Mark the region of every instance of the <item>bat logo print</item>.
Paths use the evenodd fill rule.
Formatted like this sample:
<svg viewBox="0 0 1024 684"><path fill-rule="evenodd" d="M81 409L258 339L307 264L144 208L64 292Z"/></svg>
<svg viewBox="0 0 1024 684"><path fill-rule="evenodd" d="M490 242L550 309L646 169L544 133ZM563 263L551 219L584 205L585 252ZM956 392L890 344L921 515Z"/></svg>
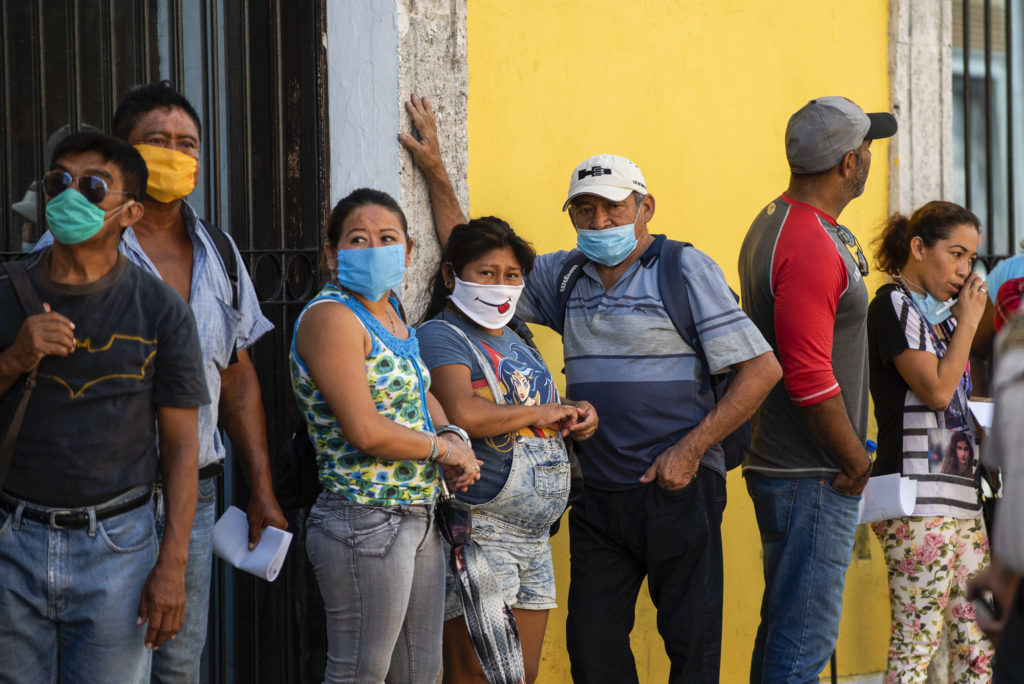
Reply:
<svg viewBox="0 0 1024 684"><path fill-rule="evenodd" d="M76 341L75 352L81 350L90 356L87 364L88 372L98 373L95 377L68 379L55 374L38 373L38 377L49 379L62 386L67 390L71 399L78 399L89 389L105 381L117 379L144 379L156 352L157 340L128 335L113 334L106 344L95 346L90 338Z"/></svg>

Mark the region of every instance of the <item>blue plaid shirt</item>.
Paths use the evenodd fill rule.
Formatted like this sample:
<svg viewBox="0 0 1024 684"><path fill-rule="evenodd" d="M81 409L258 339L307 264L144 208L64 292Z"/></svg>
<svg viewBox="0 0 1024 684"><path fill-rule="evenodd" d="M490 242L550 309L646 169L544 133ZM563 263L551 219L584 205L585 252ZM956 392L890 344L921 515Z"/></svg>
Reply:
<svg viewBox="0 0 1024 684"><path fill-rule="evenodd" d="M256 293L233 240L239 270L238 310L232 308L233 292L227 272L215 245L190 205L183 201L182 206L188 234L193 244L193 263L189 302L197 324L202 350L204 371L211 403L200 407L198 412L199 442L199 468L224 459L225 449L217 426L221 383L220 372L228 366L233 352L250 347L274 326L262 313ZM160 278L159 272L141 247L131 227L124 231L119 247L128 258L149 273ZM52 243L52 237L48 231L36 245L34 252Z"/></svg>

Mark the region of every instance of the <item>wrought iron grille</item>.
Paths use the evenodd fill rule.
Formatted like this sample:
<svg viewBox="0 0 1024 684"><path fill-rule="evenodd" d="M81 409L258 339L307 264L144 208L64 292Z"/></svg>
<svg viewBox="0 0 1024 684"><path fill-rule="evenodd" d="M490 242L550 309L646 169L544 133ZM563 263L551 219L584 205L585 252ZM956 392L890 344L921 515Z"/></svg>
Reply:
<svg viewBox="0 0 1024 684"><path fill-rule="evenodd" d="M974 211L983 222L985 239L980 250L983 262L990 268L997 261L1016 252L1024 235L1022 198L1016 187L1016 181L1024 176L1024 155L1019 152L1024 139L1024 108L1021 104L1024 91L1024 8L1018 0L953 0L954 179L954 199Z"/></svg>
<svg viewBox="0 0 1024 684"><path fill-rule="evenodd" d="M276 327L250 350L261 382L272 461L297 418L286 362L292 327L303 302L315 292L319 279L317 255L329 201L324 0L293 2L286 0L0 0L0 89L3 99L0 127L0 261L17 256L42 234L42 197L37 193L34 203L18 204L48 167L47 140L60 129L76 130L87 124L107 131L118 100L135 84L166 78L194 104L203 121L200 185L188 199L199 213L233 234L252 276L263 310ZM283 574L271 585L217 565L208 644L203 666L204 682L318 682L322 678L325 649L322 606L299 534ZM247 489L236 463L222 480L221 504L245 506ZM301 533L305 511L287 511L292 530Z"/></svg>

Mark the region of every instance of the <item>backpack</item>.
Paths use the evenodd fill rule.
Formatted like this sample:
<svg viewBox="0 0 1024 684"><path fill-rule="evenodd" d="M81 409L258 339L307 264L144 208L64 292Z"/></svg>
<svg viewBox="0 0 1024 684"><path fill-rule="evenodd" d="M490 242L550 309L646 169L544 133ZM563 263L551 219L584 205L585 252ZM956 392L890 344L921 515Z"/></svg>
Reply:
<svg viewBox="0 0 1024 684"><path fill-rule="evenodd" d="M677 268L661 268L662 263L680 264L684 249L693 247L691 243L671 240L662 235L657 235L655 243L659 253L658 272L658 283L659 295L671 321L679 334L693 349L701 365L699 393L713 392L716 404L724 394L736 374L735 370L715 375L711 374L693 319L685 275ZM556 309L561 315L556 322L558 326L554 328L559 334L563 333L569 298L582 273L582 267L589 259L581 252L573 252L560 271L557 281L558 285ZM741 464L752 441L752 426L748 419L721 442L723 449L726 469L731 470ZM739 296L730 289L738 304Z"/></svg>

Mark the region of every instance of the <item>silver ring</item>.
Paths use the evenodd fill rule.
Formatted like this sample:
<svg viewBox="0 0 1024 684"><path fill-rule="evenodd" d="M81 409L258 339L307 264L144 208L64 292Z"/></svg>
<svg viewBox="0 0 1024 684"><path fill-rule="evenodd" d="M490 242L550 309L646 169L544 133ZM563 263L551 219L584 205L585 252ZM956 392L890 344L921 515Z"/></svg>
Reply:
<svg viewBox="0 0 1024 684"><path fill-rule="evenodd" d="M479 465L474 465L473 468L473 470L479 470Z"/></svg>
<svg viewBox="0 0 1024 684"><path fill-rule="evenodd" d="M987 292L987 285L982 284L979 288L978 288L980 292Z"/></svg>

